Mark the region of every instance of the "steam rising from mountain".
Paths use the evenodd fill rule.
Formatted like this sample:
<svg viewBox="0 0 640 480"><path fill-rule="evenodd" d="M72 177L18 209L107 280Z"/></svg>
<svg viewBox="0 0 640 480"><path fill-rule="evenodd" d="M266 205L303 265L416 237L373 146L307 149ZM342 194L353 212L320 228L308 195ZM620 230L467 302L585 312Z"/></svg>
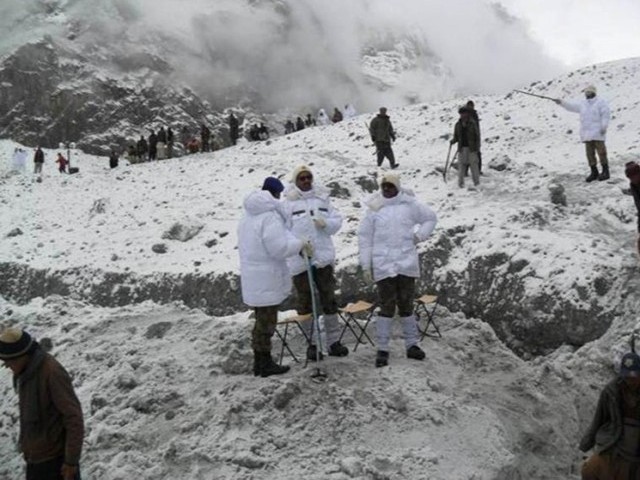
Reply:
<svg viewBox="0 0 640 480"><path fill-rule="evenodd" d="M5 53L28 40L50 35L56 43L84 55L113 72L126 73L146 67L170 80L176 80L192 87L219 108L246 102L267 110L308 106L333 106L353 102L362 110L371 110L383 103L391 106L444 97L456 92L477 93L502 91L525 82L557 73L560 69L527 34L525 26L499 6L479 0L191 0L25 0L20 2L3 2L0 6L0 26L5 33L0 52Z"/></svg>

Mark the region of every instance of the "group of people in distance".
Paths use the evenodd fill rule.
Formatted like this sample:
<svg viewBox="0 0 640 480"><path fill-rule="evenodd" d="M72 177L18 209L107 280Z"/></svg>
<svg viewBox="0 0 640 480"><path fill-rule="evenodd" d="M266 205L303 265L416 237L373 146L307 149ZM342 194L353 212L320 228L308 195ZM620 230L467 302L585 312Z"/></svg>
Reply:
<svg viewBox="0 0 640 480"><path fill-rule="evenodd" d="M348 356L348 350L339 340L338 306L336 297L335 250L332 238L342 227L342 217L331 203L328 191L317 184L310 168L302 164L293 171L290 184L286 187L275 177L265 178L262 189L250 193L244 200L244 215L237 227L243 301L255 310L255 322L252 334L252 346L254 354L254 375L264 377L285 373L290 367L278 365L271 356L271 339L275 331L279 306L289 295L293 284L297 295L297 312L302 316L312 313L312 293L314 286L317 290L325 328L328 355L337 357ZM425 355L419 345L419 331L413 311L416 278L420 276L417 246L431 235L437 223L436 214L426 205L419 202L410 190L402 187L399 175L389 171L383 175L380 182L381 189L366 200L367 212L359 228L359 255L363 281L377 284L380 308L376 320L377 351L374 365L381 367L388 364L392 321L397 309L403 328L407 358L422 360ZM305 323L310 344L307 349L307 359L314 361L320 356L311 321ZM314 284L310 284L309 273Z"/></svg>
<svg viewBox="0 0 640 480"><path fill-rule="evenodd" d="M284 131L285 135L299 131L318 125L325 126L333 123L337 123L355 117L357 113L354 106L351 104L346 104L342 111L336 106L330 118L323 107L318 112L315 119L309 112L304 119L299 115L294 123L290 118L284 125Z"/></svg>

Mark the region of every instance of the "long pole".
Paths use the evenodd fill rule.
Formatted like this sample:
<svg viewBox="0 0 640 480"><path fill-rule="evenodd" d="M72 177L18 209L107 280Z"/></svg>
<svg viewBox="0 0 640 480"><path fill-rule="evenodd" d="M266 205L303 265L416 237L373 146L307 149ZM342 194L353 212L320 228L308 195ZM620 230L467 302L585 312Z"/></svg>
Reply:
<svg viewBox="0 0 640 480"><path fill-rule="evenodd" d="M556 99L551 97L535 94L519 90L516 89L515 92L531 96L548 100L555 101Z"/></svg>
<svg viewBox="0 0 640 480"><path fill-rule="evenodd" d="M70 149L70 145L71 144L67 143L67 154L68 168L68 172L70 175L71 165L71 160Z"/></svg>
<svg viewBox="0 0 640 480"><path fill-rule="evenodd" d="M315 290L315 283L313 277L313 267L311 259L308 255L305 254L307 265L307 273L311 296L312 302L312 338L315 331L316 339L316 370L311 376L311 378L317 381L325 381L328 375L319 368L320 361L320 357L322 346L319 324L318 308Z"/></svg>
<svg viewBox="0 0 640 480"><path fill-rule="evenodd" d="M447 180L447 177L446 177L452 148L452 144L449 144L449 147L447 156L443 173L443 178L446 184Z"/></svg>

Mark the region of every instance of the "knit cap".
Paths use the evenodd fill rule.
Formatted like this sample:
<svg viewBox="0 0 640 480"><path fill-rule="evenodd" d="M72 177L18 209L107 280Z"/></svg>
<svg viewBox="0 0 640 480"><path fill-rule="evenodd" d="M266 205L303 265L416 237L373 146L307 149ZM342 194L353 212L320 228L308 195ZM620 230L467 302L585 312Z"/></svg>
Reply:
<svg viewBox="0 0 640 480"><path fill-rule="evenodd" d="M640 357L635 353L628 353L623 356L621 361L620 370L620 376L624 378L633 377L640 377Z"/></svg>
<svg viewBox="0 0 640 480"><path fill-rule="evenodd" d="M16 328L6 328L0 335L0 360L11 360L22 356L28 353L33 344L33 339L27 332Z"/></svg>
<svg viewBox="0 0 640 480"><path fill-rule="evenodd" d="M596 86L590 85L583 90L584 93L591 93L596 94L597 92Z"/></svg>
<svg viewBox="0 0 640 480"><path fill-rule="evenodd" d="M272 177L267 177L264 181L262 189L268 191L273 194L281 193L284 189L284 185L282 183L278 178Z"/></svg>
<svg viewBox="0 0 640 480"><path fill-rule="evenodd" d="M399 192L400 189L400 184L401 186L399 174L398 176L397 174L391 172L387 172L382 176L380 184L387 183L394 185Z"/></svg>
<svg viewBox="0 0 640 480"><path fill-rule="evenodd" d="M634 177L640 175L640 166L638 163L634 162L627 162L625 166L625 175L629 178Z"/></svg>
<svg viewBox="0 0 640 480"><path fill-rule="evenodd" d="M308 166L304 165L300 165L293 170L291 179L292 183L296 182L298 177L301 173L306 172L312 175L313 175L312 172Z"/></svg>

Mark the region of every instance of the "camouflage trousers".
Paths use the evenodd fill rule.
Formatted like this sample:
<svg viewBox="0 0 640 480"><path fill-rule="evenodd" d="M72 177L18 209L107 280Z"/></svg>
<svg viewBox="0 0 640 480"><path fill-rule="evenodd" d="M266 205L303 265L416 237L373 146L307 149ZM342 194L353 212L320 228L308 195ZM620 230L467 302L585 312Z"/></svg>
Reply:
<svg viewBox="0 0 640 480"><path fill-rule="evenodd" d="M586 155L588 160L589 166L597 166L597 162L596 153L600 160L600 164L603 166L608 165L607 149L604 141L594 141L585 142Z"/></svg>
<svg viewBox="0 0 640 480"><path fill-rule="evenodd" d="M253 328L251 345L254 352L261 353L271 353L271 339L275 331L277 323L278 307L278 306L255 307L255 323Z"/></svg>
<svg viewBox="0 0 640 480"><path fill-rule="evenodd" d="M379 315L383 317L394 318L397 306L399 317L407 317L413 315L414 308L415 284L415 278L401 275L394 276L396 277L386 278L377 282L377 286L380 310Z"/></svg>

